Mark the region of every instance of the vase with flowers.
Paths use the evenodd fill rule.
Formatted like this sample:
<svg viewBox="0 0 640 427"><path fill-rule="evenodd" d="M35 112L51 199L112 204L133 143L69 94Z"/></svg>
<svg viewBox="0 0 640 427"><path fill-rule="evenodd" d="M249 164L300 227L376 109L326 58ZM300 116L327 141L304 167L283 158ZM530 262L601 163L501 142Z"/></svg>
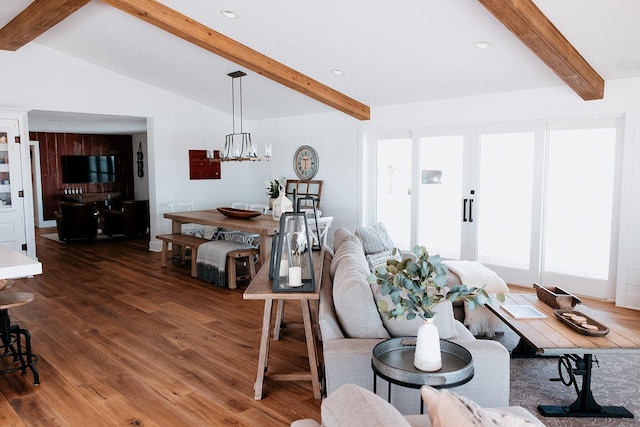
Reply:
<svg viewBox="0 0 640 427"><path fill-rule="evenodd" d="M265 181L265 185L267 193L269 196L269 208L273 210L273 203L280 195L281 188L283 188L286 181L286 178L275 173L269 180Z"/></svg>
<svg viewBox="0 0 640 427"><path fill-rule="evenodd" d="M419 329L417 334L414 364L416 368L426 371L438 371L441 367L441 356L438 329L432 322L435 315L434 308L437 304L446 300L453 302L462 300L472 310L489 302L491 297L483 288L472 287L468 288L465 284L446 287L447 266L442 263L439 255L430 256L424 246L416 246L413 251L414 259L407 258L400 261L393 259L388 260L385 265L378 266L368 277L368 283L381 285L380 293L389 298L391 303L387 300L378 300L378 309L381 314L390 318L411 320L418 316L425 321ZM497 294L495 298L504 302L504 294Z"/></svg>

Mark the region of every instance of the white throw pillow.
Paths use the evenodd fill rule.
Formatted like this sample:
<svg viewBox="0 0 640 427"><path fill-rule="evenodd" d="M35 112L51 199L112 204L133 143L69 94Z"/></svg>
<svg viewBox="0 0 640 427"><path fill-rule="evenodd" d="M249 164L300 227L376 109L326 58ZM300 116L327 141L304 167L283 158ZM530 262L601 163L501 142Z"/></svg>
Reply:
<svg viewBox="0 0 640 427"><path fill-rule="evenodd" d="M531 421L520 417L502 412L482 408L474 402L469 399L447 390L437 390L428 386L421 387L421 393L425 406L433 427L447 427L451 426L464 427L538 427L540 424Z"/></svg>

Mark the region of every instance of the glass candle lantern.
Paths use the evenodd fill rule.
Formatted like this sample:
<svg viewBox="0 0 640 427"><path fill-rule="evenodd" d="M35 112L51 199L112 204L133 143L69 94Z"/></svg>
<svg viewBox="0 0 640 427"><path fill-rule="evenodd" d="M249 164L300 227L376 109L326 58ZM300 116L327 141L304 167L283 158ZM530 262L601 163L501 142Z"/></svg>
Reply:
<svg viewBox="0 0 640 427"><path fill-rule="evenodd" d="M272 278L274 291L286 291L311 292L315 290L315 279L313 266L311 246L312 242L307 225L305 213L287 212L281 215L278 235L274 236L276 240L272 254Z"/></svg>

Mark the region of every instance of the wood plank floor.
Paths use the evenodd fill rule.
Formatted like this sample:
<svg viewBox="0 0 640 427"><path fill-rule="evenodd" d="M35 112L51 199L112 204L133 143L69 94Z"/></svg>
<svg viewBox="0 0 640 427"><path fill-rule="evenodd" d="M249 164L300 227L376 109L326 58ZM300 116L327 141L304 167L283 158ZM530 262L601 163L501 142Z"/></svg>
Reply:
<svg viewBox="0 0 640 427"><path fill-rule="evenodd" d="M10 310L11 320L32 331L34 352L40 356L37 366L42 384L34 388L30 371L25 377L17 373L0 375L0 426L219 426L287 426L294 420L307 417L319 419L320 401L314 400L310 382L266 382L262 401L253 400L263 305L261 301L242 300L242 288L235 290L217 288L189 276L189 265L172 262L165 270L160 268L160 254L148 252L146 240L116 240L66 245L44 238L39 234L55 232L51 229L37 230L37 254L43 265L43 274L30 279L17 280L13 290L35 293L35 301ZM309 369L303 332L285 332L282 340L271 345L270 371ZM635 310L613 309L612 303L584 300L592 308L610 310L610 321L620 321L633 328L640 329L640 317ZM286 320L302 321L297 304L287 304ZM533 292L528 288L512 287L511 292Z"/></svg>
<svg viewBox="0 0 640 427"><path fill-rule="evenodd" d="M30 279L18 279L12 290L35 293L35 301L10 310L11 320L31 331L34 351L40 357L37 366L42 384L34 388L30 371L26 376L15 373L0 375L0 426L114 426L199 426L203 425L264 426L285 426L297 419L308 417L319 419L320 401L314 400L310 382L266 382L262 401L253 400L263 306L261 301L242 300L242 288L235 290L218 288L190 277L188 264L172 263L165 269L160 269L160 254L147 251L147 240L100 240L92 243L62 244L40 236L56 230L44 229L37 232L37 255L43 266L43 274ZM285 332L281 341L272 344L269 370L274 372L289 369L298 371L308 369L303 332ZM286 320L301 321L299 306L287 304Z"/></svg>

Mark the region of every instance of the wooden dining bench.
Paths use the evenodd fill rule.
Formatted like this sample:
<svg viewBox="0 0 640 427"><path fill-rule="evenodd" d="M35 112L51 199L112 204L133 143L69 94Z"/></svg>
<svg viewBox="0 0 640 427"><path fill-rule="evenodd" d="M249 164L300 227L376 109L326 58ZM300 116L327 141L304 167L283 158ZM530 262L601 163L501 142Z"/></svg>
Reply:
<svg viewBox="0 0 640 427"><path fill-rule="evenodd" d="M162 252L161 265L163 268L167 266L168 254L168 247L169 243L191 248L191 265L190 269L191 277L197 277L197 270L196 265L197 257L197 253L199 246L210 241L210 240L203 238L185 234L177 233L172 234L157 235L156 238L162 241Z"/></svg>

